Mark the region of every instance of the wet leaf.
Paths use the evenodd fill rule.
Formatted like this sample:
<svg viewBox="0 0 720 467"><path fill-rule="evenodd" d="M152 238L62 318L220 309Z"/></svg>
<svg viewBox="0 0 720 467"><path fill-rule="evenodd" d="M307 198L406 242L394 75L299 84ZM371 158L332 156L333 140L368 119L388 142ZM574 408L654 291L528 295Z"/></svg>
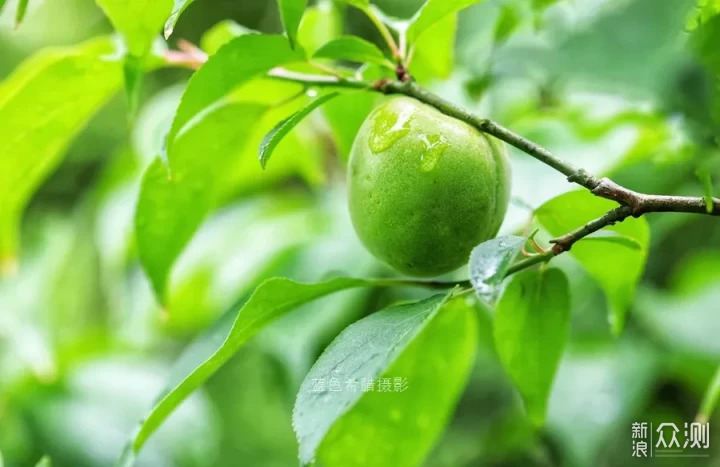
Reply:
<svg viewBox="0 0 720 467"><path fill-rule="evenodd" d="M503 365L523 397L529 417L537 425L543 425L551 388L569 333L570 303L568 284L565 276L558 268L547 270L526 270L514 275L497 304L494 317L494 338L496 350Z"/></svg>
<svg viewBox="0 0 720 467"><path fill-rule="evenodd" d="M307 302L341 290L363 286L372 285L372 281L348 278L338 278L325 282L313 284L304 284L283 278L271 278L262 283L244 304L233 305L214 326L192 343L175 363L165 390L157 397L157 401L147 416L140 423L125 448L119 463L124 467L134 466L137 454L151 435L179 404L229 360L241 346L270 322Z"/></svg>
<svg viewBox="0 0 720 467"><path fill-rule="evenodd" d="M474 357L477 343L477 324L476 311L461 299L448 301L448 295L437 295L425 300L386 308L350 326L333 341L309 372L299 391L292 420L300 443L300 461L306 464L314 459L325 466L412 466L421 464L446 424L466 380ZM318 384L325 383L325 390L318 390ZM444 382L439 387L435 383L438 379Z"/></svg>
<svg viewBox="0 0 720 467"><path fill-rule="evenodd" d="M510 266L521 250L526 240L524 237L510 235L489 240L480 244L472 250L469 263L470 279L475 291L480 298L488 302L493 302Z"/></svg>
<svg viewBox="0 0 720 467"><path fill-rule="evenodd" d="M279 123L266 135L261 143L259 150L259 160L264 169L274 149L287 134L298 124L314 110L324 103L337 96L339 93L329 93L317 98L304 108Z"/></svg>

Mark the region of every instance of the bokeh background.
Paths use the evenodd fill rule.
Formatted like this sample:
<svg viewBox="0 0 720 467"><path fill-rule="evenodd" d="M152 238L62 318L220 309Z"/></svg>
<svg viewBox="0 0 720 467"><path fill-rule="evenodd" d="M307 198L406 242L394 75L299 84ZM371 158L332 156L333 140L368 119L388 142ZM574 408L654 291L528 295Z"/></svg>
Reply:
<svg viewBox="0 0 720 467"><path fill-rule="evenodd" d="M173 269L168 308L158 307L137 258L133 234L133 218L141 174L156 155L191 70L164 67L146 76L138 118L130 126L121 89L69 147L65 158L32 199L22 223L22 252L16 274L0 278L0 449L6 466L33 465L46 453L57 466L109 466L161 387L171 364L187 344L264 278L276 274L308 282L339 272L355 276L381 276L393 273L370 257L358 243L346 214L344 166L353 131L380 97L336 100L295 129L277 150L268 172L257 168L256 149L263 132L238 150L238 179L222 206L207 220ZM719 193L717 83L690 39L698 18L695 0L488 0L461 13L451 67L429 61L418 77L433 90L542 144L568 160L638 190L657 193L703 195L697 170L711 170ZM572 290L572 335L553 388L546 429L534 430L495 355L486 313L477 363L450 425L426 464L432 466L529 466L720 465L720 430L712 418L710 458L635 460L632 456L631 422L690 422L695 418L703 394L720 360L720 221L706 215L650 214L651 244L647 266L631 307L626 330L619 338L610 335L605 294L568 255L553 260L569 273ZM154 466L297 466L297 447L290 421L295 394L305 374L324 347L349 323L396 300L424 295L420 290L360 290L329 297L297 310L264 330L174 413L145 447L139 463ZM90 0L31 0L25 23L13 28L14 0L9 0L0 19L0 84L27 57L42 48L72 44L113 31L99 8ZM276 5L271 0L197 0L181 18L168 45L173 49L179 38L210 48L217 38L204 33L223 20L270 33L282 31ZM517 231L543 202L572 188L561 176L529 157L513 150L513 201L502 231ZM318 0L303 22L300 39L309 48L344 30L380 42L370 23L358 12ZM421 0L376 0L376 4L391 16L410 17ZM261 123L267 131L280 118ZM216 35L236 27L226 22Z"/></svg>

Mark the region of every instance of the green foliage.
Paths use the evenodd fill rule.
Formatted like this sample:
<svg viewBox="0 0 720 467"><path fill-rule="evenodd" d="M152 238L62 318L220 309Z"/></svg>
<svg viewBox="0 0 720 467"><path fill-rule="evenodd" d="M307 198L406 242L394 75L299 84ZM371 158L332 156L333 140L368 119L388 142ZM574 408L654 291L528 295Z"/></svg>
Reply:
<svg viewBox="0 0 720 467"><path fill-rule="evenodd" d="M368 0L333 0L340 3L345 3L360 9L366 8L370 5L370 1Z"/></svg>
<svg viewBox="0 0 720 467"><path fill-rule="evenodd" d="M323 58L337 60L344 60L361 63L374 63L380 65L385 65L392 69L394 68L392 65L379 49L373 44L360 38L353 36L342 36L327 43L320 47L313 55L314 58Z"/></svg>
<svg viewBox="0 0 720 467"><path fill-rule="evenodd" d="M468 7L474 4L482 2L484 0L427 0L420 10L416 13L410 21L407 31L408 42L413 43L418 39L431 27L438 22L442 20L448 15L457 11Z"/></svg>
<svg viewBox="0 0 720 467"><path fill-rule="evenodd" d="M180 16L184 11L194 0L174 0L173 8L172 9L170 15L167 19L164 26L164 35L167 40L173 32L175 26Z"/></svg>
<svg viewBox="0 0 720 467"><path fill-rule="evenodd" d="M223 20L206 31L203 35L200 42L202 50L209 55L215 54L221 47L234 38L243 35L257 32L243 26L232 20Z"/></svg>
<svg viewBox="0 0 720 467"><path fill-rule="evenodd" d="M305 464L315 459L324 465L367 465L410 466L421 463L444 427L466 379L475 353L477 326L474 310L459 299L447 302L449 295L437 295L421 301L387 308L353 324L337 337L313 366L302 385L295 406L293 420L300 447L300 460ZM317 381L340 382L341 390L326 389L319 391L314 387ZM347 388L346 380L358 384L356 392ZM392 385L381 390L382 378L388 378ZM443 379L443 387L434 389L432 381ZM373 391L363 390L362 385L372 380Z"/></svg>
<svg viewBox="0 0 720 467"><path fill-rule="evenodd" d="M687 26L691 31L702 25L707 21L720 13L720 1L716 0L697 0L697 3L689 18Z"/></svg>
<svg viewBox="0 0 720 467"><path fill-rule="evenodd" d="M642 291L637 301L637 307L640 320L662 340L670 343L675 347L713 359L720 359L720 344L716 337L720 330L720 326L713 318L713 313L720 298L720 291L717 287L717 282L712 282L712 276L709 285L701 286L690 293L680 293L676 295L670 295L648 290ZM703 274L708 274L706 269Z"/></svg>
<svg viewBox="0 0 720 467"><path fill-rule="evenodd" d="M103 103L117 90L122 79L120 63L110 58L115 51L110 40L99 37L77 46L41 51L19 67L4 81L0 91L0 155L0 203L4 207L0 211L0 264L12 262L18 247L18 228L24 207L30 197L60 161L68 144Z"/></svg>
<svg viewBox="0 0 720 467"><path fill-rule="evenodd" d="M227 96L232 90L251 79L268 71L273 67L292 62L304 60L304 56L301 51L291 49L286 38L279 36L247 34L233 39L212 55L206 64L193 75L182 98L167 139L171 143L184 125L185 125L200 112Z"/></svg>
<svg viewBox="0 0 720 467"><path fill-rule="evenodd" d="M166 388L160 395L151 411L136 430L124 451L121 464L125 466L133 465L137 454L147 439L170 413L194 390L202 384L226 362L249 339L271 321L303 304L329 294L348 288L370 285L370 281L347 278L337 278L326 282L314 284L303 284L282 278L273 278L262 283L242 306L233 306L214 327L204 334L187 349L175 364Z"/></svg>
<svg viewBox="0 0 720 467"><path fill-rule="evenodd" d="M0 17L0 269L0 284L0 465L34 465L43 453L62 465L108 465L121 455L120 465L293 465L301 463L331 466L620 465L627 463L627 421L683 423L696 407L699 420L714 423L720 385L717 304L720 299L720 232L713 216L672 214L630 217L581 239L563 254L541 253L548 240L574 231L619 205L583 191L569 193L558 173L512 149L513 201L505 214L511 176L500 144L476 129L499 132L482 120L486 115L574 164L639 192L702 196L709 211L719 190L717 138L720 119L719 0L593 2L441 0L241 0L226 2L115 0L37 2L17 33L11 29L25 17L28 0L14 0ZM470 264L424 282L403 278L375 259L360 243L352 221L370 248L401 270L421 257L428 275ZM183 18L181 39L164 43L156 37L164 21L166 38L191 2L194 10ZM402 100L413 105L377 120L372 110ZM531 240L517 235L538 226L537 256L520 251ZM119 89L124 77L127 107L117 98L98 111ZM118 36L58 47L114 30ZM510 131L502 139L524 148ZM631 329L619 335L632 308ZM377 90L409 95L390 99ZM200 38L202 53L186 40ZM527 410L512 396L513 383Z"/></svg>
<svg viewBox="0 0 720 467"><path fill-rule="evenodd" d="M96 0L97 4L102 8L115 28L122 36L127 49L124 66L124 76L130 118L134 116L137 109L146 58L150 51L151 47L172 7L172 0Z"/></svg>
<svg viewBox="0 0 720 467"><path fill-rule="evenodd" d="M569 345L556 376L546 421L547 430L565 439L562 449L569 465L592 467L598 457L608 457L605 453L614 446L608 440L616 434L619 440L627 436L629 428L622 414L637 413L664 421L669 417L668 410L661 408L648 410L646 406L653 390L653 381L657 381L658 355L646 341L622 338L601 343L588 339L584 342ZM627 464L627 450L619 447L614 466ZM587 428L578 430L579 425Z"/></svg>
<svg viewBox="0 0 720 467"><path fill-rule="evenodd" d="M508 235L483 242L472 250L469 263L469 273L471 282L475 291L480 298L491 303L495 298L499 288L505 277L509 268L521 250L526 241L524 237Z"/></svg>
<svg viewBox="0 0 720 467"><path fill-rule="evenodd" d="M319 97L311 102L310 104L279 123L264 137L259 148L259 160L264 169L268 161L274 150L283 138L306 117L314 110L339 94L337 93L330 93Z"/></svg>
<svg viewBox="0 0 720 467"><path fill-rule="evenodd" d="M716 371L703 397L699 412L696 419L702 423L707 423L720 400L720 366Z"/></svg>
<svg viewBox="0 0 720 467"><path fill-rule="evenodd" d="M632 300L634 290L642 274L646 262L649 240L649 226L644 218L629 218L620 223L603 230L611 234L592 235L574 244L570 252L600 285L606 294L609 310L609 320L613 333L618 334L623 329L627 310ZM586 191L573 191L552 199L536 210L535 214L540 223L555 237L571 231L600 216L617 205L613 202L597 197Z"/></svg>
<svg viewBox="0 0 720 467"><path fill-rule="evenodd" d="M295 45L299 26L305 9L307 5L307 0L277 0L278 5L280 10L280 14L285 31L292 47Z"/></svg>
<svg viewBox="0 0 720 467"><path fill-rule="evenodd" d="M529 417L537 426L544 423L548 400L554 376L558 367L569 332L570 304L568 285L565 275L558 269L547 270L526 270L515 275L508 285L496 306L493 328L495 345L501 362L523 397Z"/></svg>
<svg viewBox="0 0 720 467"><path fill-rule="evenodd" d="M337 7L329 0L323 0L314 5L307 8L300 23L298 31L297 39L301 47L305 49L308 55L312 55L318 48L342 34L342 19Z"/></svg>
<svg viewBox="0 0 720 467"><path fill-rule="evenodd" d="M323 106L322 111L330 127L334 139L341 157L346 161L348 158L356 135L361 126L374 107L378 99L375 94L367 92L351 92L344 93Z"/></svg>
<svg viewBox="0 0 720 467"><path fill-rule="evenodd" d="M496 43L501 43L507 40L519 25L520 19L519 15L516 9L511 3L507 5L503 5L500 10L500 15L496 23L493 38Z"/></svg>
<svg viewBox="0 0 720 467"><path fill-rule="evenodd" d="M228 170L264 108L256 104L224 102L208 111L180 133L168 149L168 167L159 158L155 159L144 175L135 218L136 232L140 259L152 283L158 299L164 304L167 298L166 286L172 265L205 217L216 205L224 193L231 174ZM197 158L202 153L205 157Z"/></svg>
<svg viewBox="0 0 720 467"><path fill-rule="evenodd" d="M15 18L15 27L18 27L23 21L25 17L27 10L29 0L18 0Z"/></svg>
<svg viewBox="0 0 720 467"><path fill-rule="evenodd" d="M445 79L449 77L453 68L455 39L457 26L457 14L449 14L429 27L426 32L413 44L413 57L410 67L411 73L421 82L436 78Z"/></svg>
<svg viewBox="0 0 720 467"><path fill-rule="evenodd" d="M113 26L124 38L129 54L139 57L146 55L172 8L172 0L95 0L110 20Z"/></svg>
<svg viewBox="0 0 720 467"><path fill-rule="evenodd" d="M137 234L141 260L152 281L158 299L163 303L166 298L166 284L170 269L179 254L209 211L216 206L219 197L226 193L227 185L224 181L233 182L233 172L227 168L243 146L262 110L253 106L246 108L233 103L227 96L237 87L275 66L302 57L290 49L285 38L278 36L263 36L250 34L235 38L220 49L191 79L180 103L167 139L167 170L159 159L150 167L144 180L136 217ZM204 153L206 157L196 158L198 153ZM238 126L238 120L245 123Z"/></svg>
<svg viewBox="0 0 720 467"><path fill-rule="evenodd" d="M542 10L562 0L532 0L532 7L537 10Z"/></svg>

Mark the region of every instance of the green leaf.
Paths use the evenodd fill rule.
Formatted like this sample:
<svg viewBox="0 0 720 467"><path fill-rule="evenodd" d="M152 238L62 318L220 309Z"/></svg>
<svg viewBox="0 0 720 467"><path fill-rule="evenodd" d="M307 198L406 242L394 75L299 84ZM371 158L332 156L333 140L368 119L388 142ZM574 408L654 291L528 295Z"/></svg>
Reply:
<svg viewBox="0 0 720 467"><path fill-rule="evenodd" d="M496 23L493 36L496 43L500 44L506 41L509 36L513 33L520 23L520 16L515 6L510 4L501 6L500 14Z"/></svg>
<svg viewBox="0 0 720 467"><path fill-rule="evenodd" d="M172 0L96 0L97 4L101 7L110 20L113 26L123 37L130 55L143 58L149 51L154 40L157 36L173 6Z"/></svg>
<svg viewBox="0 0 720 467"><path fill-rule="evenodd" d="M334 140L338 147L338 151L343 159L347 160L356 135L362 124L373 109L378 97L374 92L349 92L341 95L323 106L322 111L333 134Z"/></svg>
<svg viewBox="0 0 720 467"><path fill-rule="evenodd" d="M414 44L414 57L409 70L417 80L421 82L428 81L434 78L444 79L449 77L453 68L455 41L457 26L457 14L450 14L430 27Z"/></svg>
<svg viewBox="0 0 720 467"><path fill-rule="evenodd" d="M123 62L123 72L128 110L128 120L132 122L136 114L139 103L143 80L145 71L142 58L130 55L126 55Z"/></svg>
<svg viewBox="0 0 720 467"><path fill-rule="evenodd" d="M720 367L718 367L703 397L700 409L696 418L696 421L703 423L707 423L720 400Z"/></svg>
<svg viewBox="0 0 720 467"><path fill-rule="evenodd" d="M446 424L465 383L475 355L478 334L476 311L459 298L446 303L450 295L437 295L422 301L390 307L369 316L348 327L328 347L309 372L299 391L293 415L293 422L298 439L301 464L317 459L319 465L340 466L390 465L398 467L420 465ZM326 385L325 391L318 391L317 383Z"/></svg>
<svg viewBox="0 0 720 467"><path fill-rule="evenodd" d="M545 9L554 4L559 2L561 0L532 0L532 8L535 10L541 10Z"/></svg>
<svg viewBox="0 0 720 467"><path fill-rule="evenodd" d="M15 19L15 26L16 28L21 24L24 19L26 13L29 0L18 0Z"/></svg>
<svg viewBox="0 0 720 467"><path fill-rule="evenodd" d="M50 457L46 455L45 455L36 463L36 467L50 467L52 466L52 462Z"/></svg>
<svg viewBox="0 0 720 467"><path fill-rule="evenodd" d="M236 37L247 34L259 34L259 32L245 27L229 19L227 19L219 22L203 33L200 43L201 49L209 55L213 55L224 45Z"/></svg>
<svg viewBox="0 0 720 467"><path fill-rule="evenodd" d="M429 28L449 15L474 4L479 3L484 0L427 0L417 13L411 18L407 33L408 42L412 44L426 32Z"/></svg>
<svg viewBox="0 0 720 467"><path fill-rule="evenodd" d="M508 285L496 306L494 321L494 339L499 358L523 397L529 417L537 426L544 423L547 405L552 383L568 337L569 329L570 305L568 285L565 275L558 269L548 270L526 270L516 274Z"/></svg>
<svg viewBox="0 0 720 467"><path fill-rule="evenodd" d="M478 296L488 302L494 301L499 287L503 281L508 270L515 258L519 253L526 241L524 237L510 235L493 239L482 243L473 249L470 256L469 266L470 280Z"/></svg>
<svg viewBox="0 0 720 467"><path fill-rule="evenodd" d="M691 44L699 56L703 64L710 69L713 74L720 77L720 51L716 46L720 37L720 14L711 17L700 23L690 36Z"/></svg>
<svg viewBox="0 0 720 467"><path fill-rule="evenodd" d="M346 60L354 62L363 63L367 62L382 65L386 65L393 69L392 65L377 46L365 40L355 36L342 36L325 44L315 52L314 58L324 58L336 60Z"/></svg>
<svg viewBox="0 0 720 467"><path fill-rule="evenodd" d="M344 3L363 10L370 6L370 1L368 0L333 0L339 3Z"/></svg>
<svg viewBox="0 0 720 467"><path fill-rule="evenodd" d="M250 134L264 107L256 104L230 102L213 108L192 125L179 134L168 150L169 170L159 158L154 161L144 174L135 217L136 235L140 259L159 300L164 304L166 300L168 279L172 265L208 213L215 207L225 187L224 181L231 175L227 169Z"/></svg>
<svg viewBox="0 0 720 467"><path fill-rule="evenodd" d="M252 134L234 163L229 169L234 175L229 187L233 192L227 194L231 196L265 188L269 185L299 176L312 186L322 183L325 176L321 151L316 150L321 141L313 126L313 122L303 121L285 136L274 150L272 170L264 170L258 162L258 150L264 137L281 121L304 108L310 101L302 86L296 83L264 78L258 78L243 86L241 90L232 94L243 100L258 100L269 107L254 127Z"/></svg>
<svg viewBox="0 0 720 467"><path fill-rule="evenodd" d="M607 298L609 307L609 319L612 331L617 334L623 329L627 310L632 300L634 291L643 271L647 256L649 241L649 228L646 219L631 217L616 225L607 227L603 231L616 233L613 237L595 236L591 241L581 240L572 247L570 253L602 288ZM536 211L537 220L554 236L560 236L575 229L617 207L616 203L595 196L585 190L566 193L547 202ZM616 237L627 237L628 241L618 241Z"/></svg>
<svg viewBox="0 0 720 467"><path fill-rule="evenodd" d="M165 23L164 29L164 33L165 39L168 39L172 33L177 22L180 16L184 11L194 0L174 0L173 8L168 18Z"/></svg>
<svg viewBox="0 0 720 467"><path fill-rule="evenodd" d="M262 283L244 304L231 307L210 330L204 333L186 349L177 361L171 371L168 383L148 415L140 423L125 448L119 464L126 467L133 465L138 453L149 437L181 402L200 386L236 353L240 347L265 326L279 317L306 303L341 290L374 284L369 280L346 278L338 278L315 284L304 284L283 278L271 278Z"/></svg>
<svg viewBox="0 0 720 467"><path fill-rule="evenodd" d="M95 112L119 88L122 78L120 63L110 58L115 51L112 41L106 38L99 38L71 47L47 49L34 55L18 67L0 86L0 188L0 265L12 263L18 246L17 231L22 212L28 200L50 172L58 165L67 146Z"/></svg>
<svg viewBox="0 0 720 467"><path fill-rule="evenodd" d="M277 0L278 5L283 26L290 42L291 46L294 47L296 40L298 29L305 9L307 5L307 0Z"/></svg>
<svg viewBox="0 0 720 467"><path fill-rule="evenodd" d="M315 5L308 7L305 11L298 30L297 40L301 47L310 55L311 55L324 44L338 37L342 32L342 18L338 9L331 1L321 1Z"/></svg>
<svg viewBox="0 0 720 467"><path fill-rule="evenodd" d="M262 167L265 168L268 161L274 149L285 136L299 123L314 110L329 100L337 96L339 93L330 93L317 98L304 108L277 124L263 139L259 148L259 159Z"/></svg>
<svg viewBox="0 0 720 467"><path fill-rule="evenodd" d="M171 143L181 128L200 112L229 94L234 89L253 78L265 73L274 67L294 61L301 61L305 58L301 51L291 49L286 38L282 36L248 34L234 38L215 53L191 78L180 103L169 133L167 141Z"/></svg>
<svg viewBox="0 0 720 467"><path fill-rule="evenodd" d="M720 0L697 0L697 3L694 9L690 14L685 28L689 31L693 31L710 19L720 14Z"/></svg>
<svg viewBox="0 0 720 467"><path fill-rule="evenodd" d="M126 95L130 120L134 117L138 104L144 70L144 59L150 51L151 47L172 7L172 0L96 0L96 2L103 10L115 29L120 33L127 48L124 66L124 72Z"/></svg>
<svg viewBox="0 0 720 467"><path fill-rule="evenodd" d="M633 250L642 250L643 246L638 241L633 238L619 234L620 233L610 230L601 230L580 240L580 242L588 242L597 241L614 243L620 245L621 245Z"/></svg>

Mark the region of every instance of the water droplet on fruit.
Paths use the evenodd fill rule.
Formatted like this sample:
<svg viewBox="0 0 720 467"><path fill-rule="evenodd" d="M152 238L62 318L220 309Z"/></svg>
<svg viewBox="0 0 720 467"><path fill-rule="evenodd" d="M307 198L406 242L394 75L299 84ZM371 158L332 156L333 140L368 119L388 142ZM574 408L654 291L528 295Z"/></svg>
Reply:
<svg viewBox="0 0 720 467"><path fill-rule="evenodd" d="M374 118L369 145L373 153L383 152L393 146L398 140L407 135L410 130L410 123L412 116L410 112L403 112L399 114L395 113L381 114Z"/></svg>
<svg viewBox="0 0 720 467"><path fill-rule="evenodd" d="M448 141L444 136L437 134L430 135L422 135L421 138L425 146L425 151L421 156L421 170L428 172L434 169L438 161L449 145Z"/></svg>

